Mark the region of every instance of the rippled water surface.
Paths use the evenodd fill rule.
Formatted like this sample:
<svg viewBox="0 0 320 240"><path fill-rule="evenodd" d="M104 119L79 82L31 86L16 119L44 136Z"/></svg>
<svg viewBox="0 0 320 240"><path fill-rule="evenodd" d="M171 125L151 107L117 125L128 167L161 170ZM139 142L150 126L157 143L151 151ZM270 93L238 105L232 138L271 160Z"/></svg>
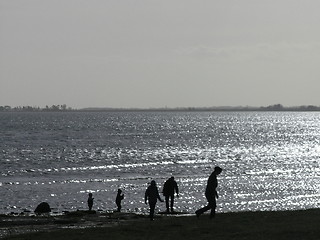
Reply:
<svg viewBox="0 0 320 240"><path fill-rule="evenodd" d="M65 210L85 209L88 192L93 192L95 209L112 210L116 208L114 201L118 187L122 188L125 195L122 208L126 211L146 213L148 209L144 203L144 192L151 179L155 179L161 191L165 180L174 174L180 188L180 197L176 202L176 210L192 213L206 202L203 194L207 178L216 164L225 169L219 177L219 190L218 211L223 212L235 211L300 209L320 207L320 113L316 112L125 112L108 113L73 112L71 113L0 113L0 213L31 211L42 201L47 201L57 214ZM164 204L158 203L158 210L165 210Z"/></svg>

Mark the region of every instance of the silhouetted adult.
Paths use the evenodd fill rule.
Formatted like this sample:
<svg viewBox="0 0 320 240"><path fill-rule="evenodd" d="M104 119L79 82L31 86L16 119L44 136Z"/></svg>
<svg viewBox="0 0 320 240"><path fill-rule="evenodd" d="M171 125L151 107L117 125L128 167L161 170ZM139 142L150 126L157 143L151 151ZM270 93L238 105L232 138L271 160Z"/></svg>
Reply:
<svg viewBox="0 0 320 240"><path fill-rule="evenodd" d="M162 203L163 201L159 194L158 189L154 180L152 180L150 186L146 189L145 194L145 203L146 205L148 201L149 202L150 210L150 220L153 221L154 219L154 212L157 200L158 198Z"/></svg>
<svg viewBox="0 0 320 240"><path fill-rule="evenodd" d="M208 203L208 205L200 209L195 212L198 218L202 213L203 213L210 209L211 209L210 218L210 219L215 217L216 203L216 198L218 198L218 195L216 189L218 185L217 176L218 175L222 172L222 169L220 167L216 166L211 174L208 179L206 188L205 195L207 199Z"/></svg>
<svg viewBox="0 0 320 240"><path fill-rule="evenodd" d="M174 193L176 193L178 198L179 194L179 192L177 182L175 181L173 176L172 175L164 184L163 190L163 194L165 197L166 207L166 211L169 212L169 199L171 200L170 202L170 206L171 212L173 212L174 198Z"/></svg>

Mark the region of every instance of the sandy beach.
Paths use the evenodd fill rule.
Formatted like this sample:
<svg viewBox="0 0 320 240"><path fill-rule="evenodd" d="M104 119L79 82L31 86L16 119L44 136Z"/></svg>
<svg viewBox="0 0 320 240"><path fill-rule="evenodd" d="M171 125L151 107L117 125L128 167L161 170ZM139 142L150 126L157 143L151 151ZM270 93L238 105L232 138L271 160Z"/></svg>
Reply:
<svg viewBox="0 0 320 240"><path fill-rule="evenodd" d="M13 216L1 215L0 227L3 239L21 240L32 239L38 240L43 239L49 240L54 239L64 240L77 239L150 239L206 239L210 238L219 239L291 239L320 239L320 209L312 209L308 210L294 211L258 212L218 213L215 219L210 220L208 215L203 215L198 219L195 215L177 214L167 215L158 213L154 221L150 221L148 216L131 213L89 213L85 211L72 212L61 216Z"/></svg>

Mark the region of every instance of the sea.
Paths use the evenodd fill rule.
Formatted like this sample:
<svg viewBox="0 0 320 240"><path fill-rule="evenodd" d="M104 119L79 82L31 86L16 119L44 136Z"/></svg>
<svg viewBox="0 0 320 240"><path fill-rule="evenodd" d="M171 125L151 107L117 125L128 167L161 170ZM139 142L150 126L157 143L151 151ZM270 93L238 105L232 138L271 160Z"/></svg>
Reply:
<svg viewBox="0 0 320 240"><path fill-rule="evenodd" d="M83 112L0 112L0 214L32 214L39 203L47 201L52 209L52 214L61 214L66 211L86 210L88 194L92 192L94 199L93 210L112 212L116 209L115 200L118 188L122 189L124 196L122 207L124 212L147 214L149 210L144 201L144 194L151 180L155 180L161 196L163 183L173 175L179 186L179 198L175 198L175 211L192 215L199 208L207 204L204 194L207 180L216 165L224 169L218 177L218 189L217 212L262 211L300 210L320 207L320 112L213 112L153 111ZM157 202L157 211L165 211L165 203Z"/></svg>

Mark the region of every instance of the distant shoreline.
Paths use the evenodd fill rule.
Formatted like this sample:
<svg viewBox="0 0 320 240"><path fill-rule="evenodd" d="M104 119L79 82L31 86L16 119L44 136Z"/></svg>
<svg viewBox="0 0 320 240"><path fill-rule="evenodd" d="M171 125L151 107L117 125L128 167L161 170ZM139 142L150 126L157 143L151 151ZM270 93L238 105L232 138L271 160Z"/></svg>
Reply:
<svg viewBox="0 0 320 240"><path fill-rule="evenodd" d="M160 108L97 108L95 107L89 108L73 109L64 105L54 105L50 107L46 106L46 108L34 107L28 106L20 107L0 106L0 112L238 112L243 112L247 111L258 112L273 112L271 111L280 112L315 112L320 111L320 106L307 105L290 107L285 107L279 103L275 105L271 105L266 107L262 106L261 107L241 106L234 107L234 106L208 107L188 107L166 108L168 107Z"/></svg>
<svg viewBox="0 0 320 240"><path fill-rule="evenodd" d="M320 107L312 107L302 106L300 107L284 107L280 109L273 108L267 107L223 107L193 108L152 108L148 109L138 108L102 108L88 108L77 110L75 111L96 112L140 112L195 112L242 112L249 111L264 112L268 111L270 112L274 111L279 112L293 112L316 111L320 111Z"/></svg>

